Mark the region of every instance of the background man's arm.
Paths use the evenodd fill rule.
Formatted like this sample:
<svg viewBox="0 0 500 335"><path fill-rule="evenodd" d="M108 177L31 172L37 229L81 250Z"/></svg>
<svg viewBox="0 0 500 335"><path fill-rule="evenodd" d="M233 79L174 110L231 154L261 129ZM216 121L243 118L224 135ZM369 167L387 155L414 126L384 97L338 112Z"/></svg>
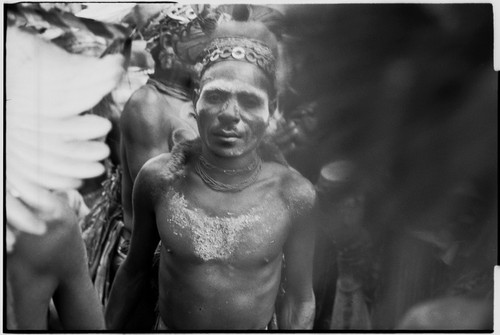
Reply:
<svg viewBox="0 0 500 335"><path fill-rule="evenodd" d="M134 180L142 167L149 159L163 153L169 152L168 136L169 132L166 128L168 125L163 124L163 116L165 105L151 89L143 87L132 96L125 106L120 121L120 126L122 133L122 143L125 153L125 158L132 180Z"/></svg>
<svg viewBox="0 0 500 335"><path fill-rule="evenodd" d="M108 329L117 330L124 329L129 318L136 306L142 292L146 289L150 282L153 255L159 241L159 236L156 225L153 203L154 199L152 193L155 187L151 181L151 171L147 168L151 165L148 163L140 172L137 177L134 187L133 194L133 231L130 248L125 262L120 267L115 278L106 310L106 322Z"/></svg>
<svg viewBox="0 0 500 335"><path fill-rule="evenodd" d="M279 329L312 329L315 312L315 302L312 277L313 269L314 241L316 223L314 211L315 193L312 185L304 180L301 184L300 189L294 189L287 191L293 194L291 198L297 198L297 193L299 199L293 200L291 208L297 208L298 212L294 216L294 220L284 249L285 261L285 266L284 275L286 279L285 295L278 305L278 325Z"/></svg>

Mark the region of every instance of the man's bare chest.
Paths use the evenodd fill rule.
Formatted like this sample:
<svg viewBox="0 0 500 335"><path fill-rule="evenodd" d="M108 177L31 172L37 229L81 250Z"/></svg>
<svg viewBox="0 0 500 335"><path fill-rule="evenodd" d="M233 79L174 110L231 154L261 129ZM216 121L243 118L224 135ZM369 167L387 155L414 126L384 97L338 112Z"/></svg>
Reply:
<svg viewBox="0 0 500 335"><path fill-rule="evenodd" d="M264 197L259 203L247 206L239 206L233 212L230 205L213 203L208 208L195 205L181 194L171 189L157 211L157 223L162 242L166 247L179 255L198 258L204 261L214 260L235 261L269 260L279 255L287 235L290 220L287 208L281 200L271 196Z"/></svg>

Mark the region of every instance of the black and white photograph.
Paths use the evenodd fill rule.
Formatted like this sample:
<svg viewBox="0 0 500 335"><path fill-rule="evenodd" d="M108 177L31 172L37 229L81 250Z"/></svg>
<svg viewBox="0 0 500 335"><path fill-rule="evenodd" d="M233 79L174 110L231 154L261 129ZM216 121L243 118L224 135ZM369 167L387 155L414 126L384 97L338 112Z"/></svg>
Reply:
<svg viewBox="0 0 500 335"><path fill-rule="evenodd" d="M498 75L495 66L493 3L285 3L187 3L179 2L8 2L3 4L4 29L3 198L3 333L49 333L288 332L470 332L493 333L497 319L494 276L498 261Z"/></svg>

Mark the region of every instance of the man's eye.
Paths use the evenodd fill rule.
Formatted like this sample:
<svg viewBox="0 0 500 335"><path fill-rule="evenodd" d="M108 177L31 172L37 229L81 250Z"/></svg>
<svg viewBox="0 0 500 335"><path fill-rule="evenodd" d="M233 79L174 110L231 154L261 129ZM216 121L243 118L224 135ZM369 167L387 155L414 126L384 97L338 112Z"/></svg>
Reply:
<svg viewBox="0 0 500 335"><path fill-rule="evenodd" d="M207 92L204 97L207 102L213 104L221 103L224 101L225 97L225 96L223 93L219 92Z"/></svg>
<svg viewBox="0 0 500 335"><path fill-rule="evenodd" d="M261 104L261 100L258 98L253 96L243 95L239 97L239 103L243 106L247 108L255 108L260 106Z"/></svg>

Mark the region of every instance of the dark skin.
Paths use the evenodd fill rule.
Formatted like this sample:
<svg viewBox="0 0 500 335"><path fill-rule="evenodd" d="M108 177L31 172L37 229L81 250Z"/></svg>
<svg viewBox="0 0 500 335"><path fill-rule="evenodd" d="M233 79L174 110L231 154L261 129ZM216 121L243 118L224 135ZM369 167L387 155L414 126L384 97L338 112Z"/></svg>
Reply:
<svg viewBox="0 0 500 335"><path fill-rule="evenodd" d="M191 139L196 137L196 125L194 119L188 115L193 110L191 101L184 101L158 93L153 87L143 86L131 96L122 113L120 121L120 127L122 134L120 149L123 172L122 181L122 200L125 228L128 232L132 232L132 189L134 181L139 171L146 161L153 157L170 151L175 141L182 139Z"/></svg>
<svg viewBox="0 0 500 335"><path fill-rule="evenodd" d="M286 292L278 313L278 322L281 329L311 329L314 316L314 297L312 289L312 261L314 241L314 215L315 193L311 184L297 173L277 163L265 162L255 183L237 193L219 192L209 188L194 170L195 157L186 163L186 177L171 183L165 179L163 171L170 158L169 153L150 160L139 173L134 188L134 232L129 253L114 282L106 316L109 329L122 329L142 291L148 284L151 260L158 240L162 241L159 276L160 298L160 315L169 329L264 329L272 318L282 275L286 276ZM262 71L253 65L241 62L225 61L215 65L205 72L196 106L203 156L213 164L225 169L238 169L246 166L257 157L256 150L269 122L269 98L267 92L267 80ZM210 170L214 179L227 184L236 183L248 175L230 175ZM282 272L283 254L286 260L286 269Z"/></svg>
<svg viewBox="0 0 500 335"><path fill-rule="evenodd" d="M124 220L123 238L129 239L131 234L133 225L132 216L132 188L136 177L143 164L151 158L163 153L169 152L176 142L186 139L191 139L197 137L196 123L194 119L192 101L179 98L165 94L150 85L144 85L133 94L125 106L120 119L121 140L120 147L121 166L123 171L121 184L122 204ZM154 319L154 307L156 303L156 293L144 291L144 299L137 307L137 311L128 326L132 330L149 330ZM181 85L189 88L191 80L190 73L178 62L171 62L170 67L163 70L158 64L155 70L155 77L160 78L164 81ZM123 258L116 258L114 263L118 266L123 262Z"/></svg>
<svg viewBox="0 0 500 335"><path fill-rule="evenodd" d="M46 222L47 230L44 235L36 235L21 233L17 236L14 251L7 256L7 270L13 294L14 308L18 330L48 330L47 318L50 300L54 301L63 329L68 330L105 330L103 308L97 297L88 272L85 249L77 219L73 211L61 201L47 218L39 215Z"/></svg>

